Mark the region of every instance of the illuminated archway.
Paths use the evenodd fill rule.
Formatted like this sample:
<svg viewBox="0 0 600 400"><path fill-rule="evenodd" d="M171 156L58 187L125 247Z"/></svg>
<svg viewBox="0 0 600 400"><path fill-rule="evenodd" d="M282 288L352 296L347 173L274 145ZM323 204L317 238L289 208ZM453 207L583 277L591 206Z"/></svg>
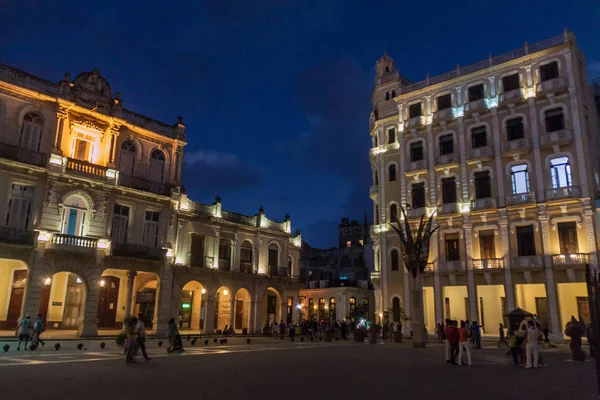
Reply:
<svg viewBox="0 0 600 400"><path fill-rule="evenodd" d="M283 319L281 307L282 299L280 294L278 290L274 288L270 287L265 291L262 298L261 315L261 320L263 327L270 326L274 324L278 324Z"/></svg>
<svg viewBox="0 0 600 400"><path fill-rule="evenodd" d="M158 300L160 288L160 283L158 275L154 273L138 271L135 281L135 288L132 301L132 308L131 315L140 318L144 323L147 330L154 328L154 326L158 318ZM127 291L125 287L123 291L123 297L126 302L127 296Z"/></svg>
<svg viewBox="0 0 600 400"><path fill-rule="evenodd" d="M237 292L235 296L235 300L234 305L235 309L234 322L234 328L236 332L242 332L243 329L249 330L250 324L250 311L251 295L249 291L244 288L240 288Z"/></svg>
<svg viewBox="0 0 600 400"><path fill-rule="evenodd" d="M203 329L204 325L204 316L203 307L205 303L206 290L200 282L194 280L189 282L182 288L179 305L179 327L182 329L188 329L194 331L199 331Z"/></svg>
<svg viewBox="0 0 600 400"><path fill-rule="evenodd" d="M10 259L0 259L0 325L4 325L5 329L15 329L20 319L22 318L25 290L28 274L28 269L26 264L22 261ZM40 298L46 298L45 304L47 309L47 293L49 293L49 287L43 286Z"/></svg>
<svg viewBox="0 0 600 400"><path fill-rule="evenodd" d="M217 291L215 297L214 323L214 327L215 331L223 331L226 326L229 329L231 321L232 310L231 308L232 304L231 300L232 296L231 290L225 286L221 286Z"/></svg>
<svg viewBox="0 0 600 400"><path fill-rule="evenodd" d="M44 278L44 286L50 287L47 302L42 298L40 302L40 314L45 306L47 310L46 319L47 326L56 329L78 329L83 322L87 291L86 282L79 276L71 272L61 271Z"/></svg>

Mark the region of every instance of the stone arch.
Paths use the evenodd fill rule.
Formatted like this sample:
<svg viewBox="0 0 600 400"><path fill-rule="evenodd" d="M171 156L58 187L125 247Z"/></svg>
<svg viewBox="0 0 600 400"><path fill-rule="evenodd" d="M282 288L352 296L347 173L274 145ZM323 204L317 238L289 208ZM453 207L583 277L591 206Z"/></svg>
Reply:
<svg viewBox="0 0 600 400"><path fill-rule="evenodd" d="M251 323L251 313L252 295L250 290L244 286L242 286L235 292L234 299L234 310L233 327L236 332L243 332L243 330L250 331Z"/></svg>
<svg viewBox="0 0 600 400"><path fill-rule="evenodd" d="M82 198L86 205L90 213L96 208L92 196L85 191L80 189L75 189L66 192L61 196L61 200L60 204L64 205L69 198L73 196L78 196Z"/></svg>
<svg viewBox="0 0 600 400"><path fill-rule="evenodd" d="M392 313L391 317L393 322L398 322L402 323L401 319L401 315L402 301L400 296L396 294L394 294L391 298L390 304L392 304Z"/></svg>

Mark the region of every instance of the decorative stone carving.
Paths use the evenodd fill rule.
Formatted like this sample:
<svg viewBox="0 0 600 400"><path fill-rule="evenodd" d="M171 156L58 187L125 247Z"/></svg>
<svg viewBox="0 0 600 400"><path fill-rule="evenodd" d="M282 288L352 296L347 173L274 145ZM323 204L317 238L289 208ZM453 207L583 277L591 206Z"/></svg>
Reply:
<svg viewBox="0 0 600 400"><path fill-rule="evenodd" d="M95 69L91 72L83 72L78 75L73 83L71 90L74 100L78 103L91 108L96 107L102 112L109 114L113 99L110 86L106 79L102 77L97 69Z"/></svg>

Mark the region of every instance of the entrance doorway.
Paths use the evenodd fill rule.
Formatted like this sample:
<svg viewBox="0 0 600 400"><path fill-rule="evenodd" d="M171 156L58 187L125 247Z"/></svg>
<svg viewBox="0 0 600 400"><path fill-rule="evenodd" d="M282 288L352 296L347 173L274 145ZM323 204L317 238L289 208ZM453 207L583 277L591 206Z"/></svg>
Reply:
<svg viewBox="0 0 600 400"><path fill-rule="evenodd" d="M8 309L7 320L7 329L16 329L19 320L21 316L22 305L23 301L27 275L27 270L15 270L14 272L11 291L11 295Z"/></svg>
<svg viewBox="0 0 600 400"><path fill-rule="evenodd" d="M114 328L116 319L118 298L119 294L120 279L112 276L106 276L101 278L100 285L101 289L100 290L98 308L98 327L105 328Z"/></svg>
<svg viewBox="0 0 600 400"><path fill-rule="evenodd" d="M77 329L79 324L78 323L80 313L83 303L84 288L81 279L72 274L69 274L67 286L67 290L62 324L62 328L67 329Z"/></svg>
<svg viewBox="0 0 600 400"><path fill-rule="evenodd" d="M576 297L577 301L578 317L584 321L587 327L591 322L591 317L589 301L588 297Z"/></svg>

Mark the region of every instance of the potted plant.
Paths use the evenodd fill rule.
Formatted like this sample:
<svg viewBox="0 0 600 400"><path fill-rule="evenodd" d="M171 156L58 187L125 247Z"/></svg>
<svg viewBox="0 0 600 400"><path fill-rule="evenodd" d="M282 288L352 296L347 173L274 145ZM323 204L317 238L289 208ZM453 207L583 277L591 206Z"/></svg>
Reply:
<svg viewBox="0 0 600 400"><path fill-rule="evenodd" d="M371 325L368 330L368 335L369 343L374 344L376 344L379 338L379 335L381 331L381 325L377 324L371 324Z"/></svg>

